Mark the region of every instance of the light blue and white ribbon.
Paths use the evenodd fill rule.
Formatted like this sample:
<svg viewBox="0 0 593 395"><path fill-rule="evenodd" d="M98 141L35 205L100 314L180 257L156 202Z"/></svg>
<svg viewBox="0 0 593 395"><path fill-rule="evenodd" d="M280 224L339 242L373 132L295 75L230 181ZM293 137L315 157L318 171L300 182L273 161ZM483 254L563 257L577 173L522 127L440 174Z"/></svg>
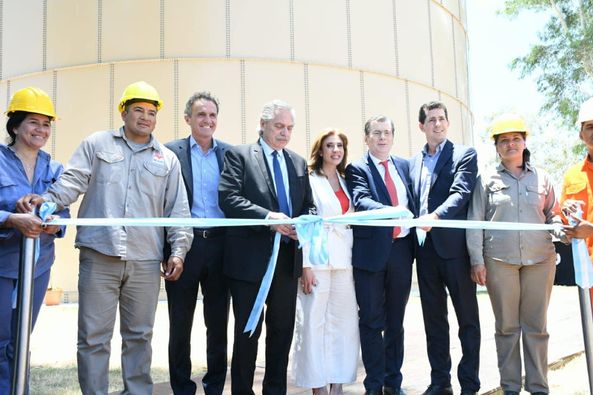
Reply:
<svg viewBox="0 0 593 395"><path fill-rule="evenodd" d="M381 218L395 219L404 218L412 218L413 214L403 207L394 207L378 210L374 210L323 218L316 215L303 215L297 218L297 222L294 223L300 245L299 248L308 247L309 253L309 261L314 265L320 265L327 264L329 257L327 246L327 232L323 226L323 222L352 224L367 220L381 220ZM272 255L269 260L266 272L263 278L252 310L246 325L244 329L244 333L249 332L251 337L256 330L271 284L276 264L279 247L280 234L276 233L274 241ZM382 222L380 226L386 226Z"/></svg>
<svg viewBox="0 0 593 395"><path fill-rule="evenodd" d="M38 215L40 217L41 221L45 223L52 214L56 211L57 207L56 203L52 202L44 202L39 206ZM35 255L35 265L37 262L39 257L40 251L40 238L36 238Z"/></svg>
<svg viewBox="0 0 593 395"><path fill-rule="evenodd" d="M52 202L44 202L39 206L38 215L40 217L41 221L46 222L49 216L53 214L57 208L56 203ZM18 280L16 279L12 294L12 309L16 309L17 304ZM34 265L36 265L40 254L40 239L39 237L35 239L35 249L34 247L35 254L34 261Z"/></svg>
<svg viewBox="0 0 593 395"><path fill-rule="evenodd" d="M295 230L296 230L299 242L299 248L308 249L309 253L309 261L314 265L323 265L328 263L329 257L327 246L328 233L323 226L323 218L316 215L303 215L295 225Z"/></svg>
<svg viewBox="0 0 593 395"><path fill-rule="evenodd" d="M249 333L250 338L253 335L260 319L266 299L270 289L277 261L277 258L280 246L281 234L276 232L274 239L272 253L272 254L268 263L266 271L263 278L251 312L245 327L244 329L244 333L250 332Z"/></svg>
<svg viewBox="0 0 593 395"><path fill-rule="evenodd" d="M315 265L328 263L327 238L327 231L323 226L323 222L347 225L392 227L396 226L409 228L416 227L416 231L419 242L423 243L426 233L420 227L476 229L525 231L534 230L545 230L552 231L562 229L562 224L544 224L458 220L433 220L413 218L413 214L404 207L398 206L374 210L365 211L324 218L314 215L304 215L297 218L282 220L261 219L199 218L62 218L48 222L47 225L106 226L128 226L151 227L160 226L169 227L174 226L205 227L264 226L283 224L294 224L297 232L300 246L308 246L310 262ZM244 330L252 335L257 327L272 281L278 254L281 234L277 233L274 239L272 253L251 313ZM593 282L593 269L589 260L588 266L584 263L578 274L587 281L581 280L581 284L588 284L589 288ZM573 240L573 254L575 258L575 274L577 257ZM588 257L585 244L585 256Z"/></svg>
<svg viewBox="0 0 593 395"><path fill-rule="evenodd" d="M575 283L582 288L587 289L593 287L593 267L585 239L579 239L573 238L571 245L572 249L574 270L575 274ZM582 218L583 214L582 210L580 206L575 214L575 217ZM576 225L577 221L571 217L568 218L570 225Z"/></svg>
<svg viewBox="0 0 593 395"><path fill-rule="evenodd" d="M304 216L282 220L270 219L193 218L61 218L45 223L49 225L102 226L172 227L224 227L290 224L294 225L319 221L360 226L372 226L391 227L395 226L410 227L458 228L471 229L504 230L554 230L563 228L560 224L549 224L456 220L433 220L413 218L413 214L401 206L372 210L347 214L333 217ZM306 217L317 217L315 221L310 220Z"/></svg>

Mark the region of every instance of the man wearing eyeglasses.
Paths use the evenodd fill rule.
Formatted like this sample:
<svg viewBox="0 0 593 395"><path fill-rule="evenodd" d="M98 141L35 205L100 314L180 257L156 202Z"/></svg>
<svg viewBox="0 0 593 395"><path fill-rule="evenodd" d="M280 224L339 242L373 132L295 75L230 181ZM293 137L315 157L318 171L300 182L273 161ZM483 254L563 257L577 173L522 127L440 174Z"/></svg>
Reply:
<svg viewBox="0 0 593 395"><path fill-rule="evenodd" d="M422 228L428 232L424 244L418 247L416 259L418 280L427 342L427 349L431 370L431 383L423 395L452 395L451 378L451 362L449 346L449 328L447 308L447 290L451 297L459 326L459 334L463 355L458 368L458 375L462 395L476 394L480 387L478 374L479 366L480 332L476 285L471 279L471 270L464 229L428 228ZM449 125L447 108L440 102L431 102L421 106L419 113L419 128L424 133L427 142L421 153L411 160L410 171L417 214L420 218L436 220L447 219L466 220L469 202L476 182L477 172L477 154L473 148L452 143L447 137Z"/></svg>
<svg viewBox="0 0 593 395"><path fill-rule="evenodd" d="M364 381L365 395L400 394L402 380L401 367L403 362L404 344L403 320L411 285L413 253L413 239L409 229L401 227L386 227L354 226L353 231L354 238L352 258L356 297L359 308L359 326L363 364L367 373ZM363 160L350 164L346 170L346 180L356 211L374 210L392 206L402 206L414 211L412 207L411 182L408 176L408 161L390 154L394 141L394 125L392 120L382 115L370 118L365 125L365 140L369 152Z"/></svg>

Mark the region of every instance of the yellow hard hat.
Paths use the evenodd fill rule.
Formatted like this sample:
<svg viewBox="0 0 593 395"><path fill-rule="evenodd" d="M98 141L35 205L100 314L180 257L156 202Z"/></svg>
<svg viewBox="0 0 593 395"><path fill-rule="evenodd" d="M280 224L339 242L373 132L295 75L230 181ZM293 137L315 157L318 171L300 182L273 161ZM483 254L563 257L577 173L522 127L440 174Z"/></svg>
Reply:
<svg viewBox="0 0 593 395"><path fill-rule="evenodd" d="M54 119L56 118L55 110L52 102L47 93L40 89L35 87L26 87L15 92L10 101L6 114L8 116L12 113L18 111L23 111L25 112L42 114Z"/></svg>
<svg viewBox="0 0 593 395"><path fill-rule="evenodd" d="M520 117L514 114L506 114L497 118L493 123L490 128L490 136L493 140L498 135L511 132L518 132L525 133L526 136L529 133L526 127L524 120Z"/></svg>
<svg viewBox="0 0 593 395"><path fill-rule="evenodd" d="M581 126L583 122L585 122L593 120L593 97L582 103L582 104L580 108L576 125L580 127Z"/></svg>
<svg viewBox="0 0 593 395"><path fill-rule="evenodd" d="M124 111L126 103L131 100L138 100L140 101L145 100L150 102L154 102L156 107L157 111L162 107L163 103L159 96L157 90L152 86L144 81L138 81L127 86L124 91L120 100L118 107L120 113Z"/></svg>

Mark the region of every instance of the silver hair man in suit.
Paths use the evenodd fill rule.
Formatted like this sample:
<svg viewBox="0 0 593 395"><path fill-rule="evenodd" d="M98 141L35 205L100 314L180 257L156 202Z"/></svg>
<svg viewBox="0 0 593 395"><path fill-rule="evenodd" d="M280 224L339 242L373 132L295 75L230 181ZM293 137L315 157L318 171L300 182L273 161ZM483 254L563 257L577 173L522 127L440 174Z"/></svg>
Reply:
<svg viewBox="0 0 593 395"><path fill-rule="evenodd" d="M259 336L261 332L263 317L261 317L253 336L243 332L271 256L275 231L283 235L272 282L266 301L266 366L263 384L263 394L287 394L287 367L294 326L297 289L297 282L302 270L302 253L297 248L297 237L293 226L288 224L270 226L232 227L227 230L224 267L224 273L228 276L235 320L233 355L231 370L233 394L253 394L253 380ZM265 105L260 116L260 137L256 143L233 147L227 152L219 186L219 200L223 212L230 218L284 219L314 212L314 205L305 160L296 153L285 148L290 141L294 125L294 110L285 102L275 100Z"/></svg>

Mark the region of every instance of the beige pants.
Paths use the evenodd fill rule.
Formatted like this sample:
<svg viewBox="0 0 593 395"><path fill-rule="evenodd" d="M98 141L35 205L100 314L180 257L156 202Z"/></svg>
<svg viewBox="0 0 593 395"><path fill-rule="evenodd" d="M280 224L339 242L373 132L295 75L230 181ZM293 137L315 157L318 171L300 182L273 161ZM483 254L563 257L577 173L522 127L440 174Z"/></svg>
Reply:
<svg viewBox="0 0 593 395"><path fill-rule="evenodd" d="M520 338L522 338L525 372L525 389L530 392L549 392L547 378L548 352L547 313L555 272L555 255L544 261L533 265L519 265L507 264L486 259L487 277L487 287L495 317L495 337L502 388L507 391L520 391L522 374L521 363Z"/></svg>
<svg viewBox="0 0 593 395"><path fill-rule="evenodd" d="M108 373L111 342L118 306L120 315L120 331L122 339L122 354L121 358L124 389L121 394L152 394L152 383L150 372L152 353L151 343L160 283L160 265L158 261L123 261L117 258L106 256L87 248L82 248L80 254L78 336L78 373L79 383L83 394L108 394Z"/></svg>

